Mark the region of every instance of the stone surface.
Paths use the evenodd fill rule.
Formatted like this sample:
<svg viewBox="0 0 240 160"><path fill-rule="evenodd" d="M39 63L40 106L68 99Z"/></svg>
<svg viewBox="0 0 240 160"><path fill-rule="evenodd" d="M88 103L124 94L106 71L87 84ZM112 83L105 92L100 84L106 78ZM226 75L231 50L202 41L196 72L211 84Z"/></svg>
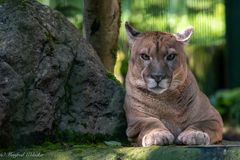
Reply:
<svg viewBox="0 0 240 160"><path fill-rule="evenodd" d="M169 146L162 146L140 147L129 147L117 146L117 147L102 145L104 144L88 145L68 145L64 146L57 144L48 144L31 148L6 151L0 151L0 158L4 158L5 160L12 159L11 155L19 155L18 157L16 156L15 159L19 159L23 160L31 158L29 155L35 156L35 159L42 160L57 160L61 159L74 160L78 159L89 160L240 160L240 143L236 142L233 144L226 144L203 146L177 146L173 145Z"/></svg>
<svg viewBox="0 0 240 160"><path fill-rule="evenodd" d="M53 137L65 131L70 131L80 135L84 133L110 135L110 136L119 135L125 136L125 122L124 113L122 107L123 103L124 89L113 80L109 78L103 66L92 47L82 38L77 30L60 13L38 3L33 0L4 0L0 2L0 109L0 145L5 146L11 144L28 144L41 142L47 137Z"/></svg>

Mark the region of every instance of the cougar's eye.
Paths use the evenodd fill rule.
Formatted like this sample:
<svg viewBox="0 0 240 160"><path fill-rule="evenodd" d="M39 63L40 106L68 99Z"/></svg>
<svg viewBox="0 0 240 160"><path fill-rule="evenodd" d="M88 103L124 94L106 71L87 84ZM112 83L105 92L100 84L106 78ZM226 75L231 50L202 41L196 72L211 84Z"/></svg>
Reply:
<svg viewBox="0 0 240 160"><path fill-rule="evenodd" d="M176 55L177 54L169 54L170 55L167 55L166 59L168 60L166 61L171 61L175 59Z"/></svg>
<svg viewBox="0 0 240 160"><path fill-rule="evenodd" d="M143 60L150 60L150 56L146 55L148 54L143 53L140 55Z"/></svg>

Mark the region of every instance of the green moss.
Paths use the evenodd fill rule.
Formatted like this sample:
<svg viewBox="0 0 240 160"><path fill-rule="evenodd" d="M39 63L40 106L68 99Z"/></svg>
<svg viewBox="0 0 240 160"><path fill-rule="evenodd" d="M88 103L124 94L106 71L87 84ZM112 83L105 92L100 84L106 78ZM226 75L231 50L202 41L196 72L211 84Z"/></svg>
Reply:
<svg viewBox="0 0 240 160"><path fill-rule="evenodd" d="M50 151L48 146L40 146L31 148L27 148L19 150L13 151L16 153L30 153L28 152L37 153L41 153L43 156L36 158L39 160L73 160L77 159L92 160L106 160L104 159L111 160L116 160L120 159L129 160L174 160L189 160L187 159L195 160L202 159L206 160L219 159L223 159L234 160L239 159L240 153L240 148L236 147L228 146L197 146L193 147L181 146L162 146L140 147L118 147L108 146L101 144L97 144L93 145L75 145L67 147L67 148L60 145L56 145L56 149ZM15 158L18 159L29 159L29 157L24 157L22 158ZM3 158L7 160L12 158L6 157ZM53 144L49 144L50 146ZM0 150L0 154L2 153Z"/></svg>
<svg viewBox="0 0 240 160"><path fill-rule="evenodd" d="M116 78L111 72L107 72L106 75L107 77L115 82L116 82L116 84L121 86L122 85L120 81L116 79Z"/></svg>
<svg viewBox="0 0 240 160"><path fill-rule="evenodd" d="M54 150L59 148L60 144L58 143L54 143L48 141L44 142L41 146L43 146L41 147L47 150Z"/></svg>

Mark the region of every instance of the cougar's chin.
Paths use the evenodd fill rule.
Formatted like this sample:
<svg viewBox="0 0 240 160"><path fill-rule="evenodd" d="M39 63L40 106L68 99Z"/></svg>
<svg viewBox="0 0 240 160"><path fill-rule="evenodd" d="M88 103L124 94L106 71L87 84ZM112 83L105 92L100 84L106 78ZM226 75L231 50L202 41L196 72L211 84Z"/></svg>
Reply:
<svg viewBox="0 0 240 160"><path fill-rule="evenodd" d="M161 94L167 90L167 88L156 87L154 88L148 88L148 90L156 94Z"/></svg>

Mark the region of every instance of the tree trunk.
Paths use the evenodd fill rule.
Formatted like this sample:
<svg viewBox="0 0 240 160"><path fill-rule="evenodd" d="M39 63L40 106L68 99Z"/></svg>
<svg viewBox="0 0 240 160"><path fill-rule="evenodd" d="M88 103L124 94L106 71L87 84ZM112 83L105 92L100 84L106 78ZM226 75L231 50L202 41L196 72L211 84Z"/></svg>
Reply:
<svg viewBox="0 0 240 160"><path fill-rule="evenodd" d="M84 36L92 45L97 52L106 69L112 72L113 72L116 58L117 43L120 24L120 10L119 5L120 1L118 0L84 0Z"/></svg>

